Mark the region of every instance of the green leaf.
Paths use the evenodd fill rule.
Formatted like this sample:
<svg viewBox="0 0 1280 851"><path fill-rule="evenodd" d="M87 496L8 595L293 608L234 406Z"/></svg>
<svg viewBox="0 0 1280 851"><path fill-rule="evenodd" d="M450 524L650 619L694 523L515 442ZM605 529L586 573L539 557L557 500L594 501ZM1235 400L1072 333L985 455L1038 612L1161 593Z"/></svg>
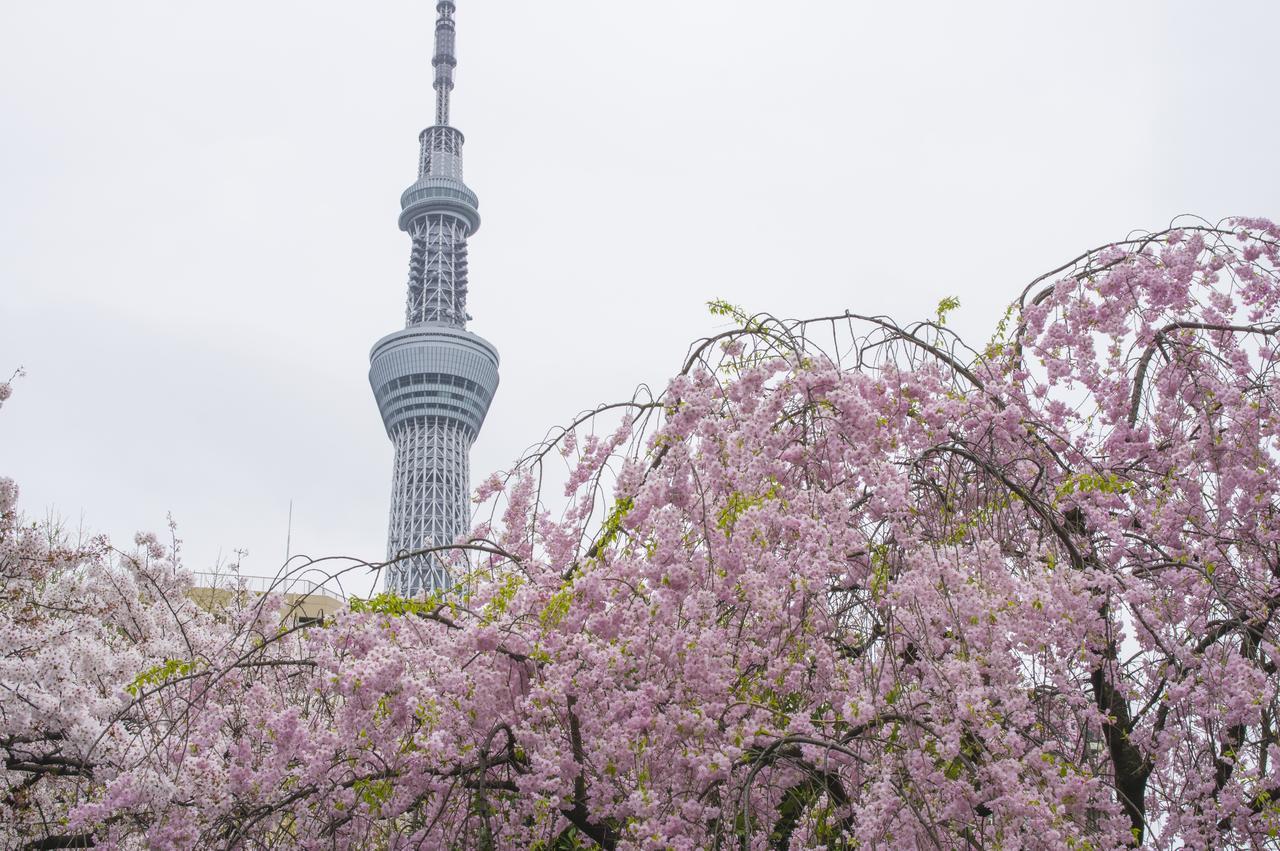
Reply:
<svg viewBox="0 0 1280 851"><path fill-rule="evenodd" d="M952 311L961 305L960 301L957 297L951 296L942 298L937 306L936 315L937 321L939 325L945 325L947 320L947 315Z"/></svg>

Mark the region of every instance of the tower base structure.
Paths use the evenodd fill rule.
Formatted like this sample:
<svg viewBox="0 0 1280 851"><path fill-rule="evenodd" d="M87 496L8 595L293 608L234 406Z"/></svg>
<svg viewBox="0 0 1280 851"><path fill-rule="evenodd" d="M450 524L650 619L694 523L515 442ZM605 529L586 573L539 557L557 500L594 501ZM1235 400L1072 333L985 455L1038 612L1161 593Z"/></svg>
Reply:
<svg viewBox="0 0 1280 851"><path fill-rule="evenodd" d="M456 582L443 560L434 554L410 555L420 550L451 544L467 531L470 511L469 450L481 428L498 385L499 356L494 346L474 333L448 324L421 323L385 336L371 350L369 378L387 433L395 448L388 549L389 568L385 588L405 597L450 590Z"/></svg>

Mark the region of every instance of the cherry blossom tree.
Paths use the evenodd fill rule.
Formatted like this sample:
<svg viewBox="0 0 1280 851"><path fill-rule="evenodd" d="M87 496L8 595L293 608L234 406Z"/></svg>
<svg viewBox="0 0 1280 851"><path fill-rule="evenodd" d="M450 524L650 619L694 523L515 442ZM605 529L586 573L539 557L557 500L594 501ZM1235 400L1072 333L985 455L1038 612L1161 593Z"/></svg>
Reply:
<svg viewBox="0 0 1280 851"><path fill-rule="evenodd" d="M992 341L971 349L945 325L951 299L929 320L909 325L853 313L788 322L713 304L739 326L700 343L664 391L583 415L479 491L487 516L468 542L440 551L460 579L455 593L409 600L380 595L311 629L283 628L276 596L206 614L190 602L174 549L142 537L137 555L111 554L101 542L70 548L47 529L20 526L6 484L0 533L0 634L4 641L0 719L6 839L32 847L716 848L1253 847L1274 843L1280 827L1277 612L1280 607L1280 385L1280 227L1245 218L1217 225L1195 222L1092 249L1033 282L1015 299Z"/></svg>

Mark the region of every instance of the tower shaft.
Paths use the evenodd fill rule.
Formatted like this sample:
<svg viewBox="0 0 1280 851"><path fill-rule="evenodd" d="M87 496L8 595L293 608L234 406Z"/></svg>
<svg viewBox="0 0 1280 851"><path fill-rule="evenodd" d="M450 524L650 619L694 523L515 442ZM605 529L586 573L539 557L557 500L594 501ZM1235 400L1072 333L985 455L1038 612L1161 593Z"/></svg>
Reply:
<svg viewBox="0 0 1280 851"><path fill-rule="evenodd" d="M449 590L456 580L440 555L413 554L424 549L452 544L466 531L470 515L469 450L480 431L498 384L498 354L491 344L465 329L467 321L467 240L479 228L478 197L463 183L462 134L448 124L455 61L454 1L439 0L433 61L436 123L421 132L417 181L402 194L399 224L411 239L405 329L382 338L371 351L370 381L387 431L395 449L388 541L387 589L406 596Z"/></svg>
<svg viewBox="0 0 1280 851"><path fill-rule="evenodd" d="M388 544L389 558L398 553L451 543L467 531L469 486L469 452L472 436L455 423L415 418L404 423L391 435L395 452ZM398 593L409 596L451 586L451 575L441 559L423 558L409 561L404 569L392 568Z"/></svg>

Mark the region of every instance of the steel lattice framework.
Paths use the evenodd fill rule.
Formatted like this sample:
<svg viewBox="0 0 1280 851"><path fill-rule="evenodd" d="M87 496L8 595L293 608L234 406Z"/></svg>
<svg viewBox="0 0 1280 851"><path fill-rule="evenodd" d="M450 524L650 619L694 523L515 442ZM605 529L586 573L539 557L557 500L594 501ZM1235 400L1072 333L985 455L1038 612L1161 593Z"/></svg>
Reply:
<svg viewBox="0 0 1280 851"><path fill-rule="evenodd" d="M498 384L498 354L491 344L467 330L467 239L479 228L478 198L463 182L462 157L463 135L448 124L455 58L454 2L442 0L437 5L434 58L435 124L421 132L418 180L402 194L399 225L411 238L405 329L382 338L371 351L370 382L395 453L387 557L396 560L386 572L386 589L407 596L450 589L454 584L448 568L438 556L414 552L455 542L467 530L469 517L469 451L482 426Z"/></svg>

